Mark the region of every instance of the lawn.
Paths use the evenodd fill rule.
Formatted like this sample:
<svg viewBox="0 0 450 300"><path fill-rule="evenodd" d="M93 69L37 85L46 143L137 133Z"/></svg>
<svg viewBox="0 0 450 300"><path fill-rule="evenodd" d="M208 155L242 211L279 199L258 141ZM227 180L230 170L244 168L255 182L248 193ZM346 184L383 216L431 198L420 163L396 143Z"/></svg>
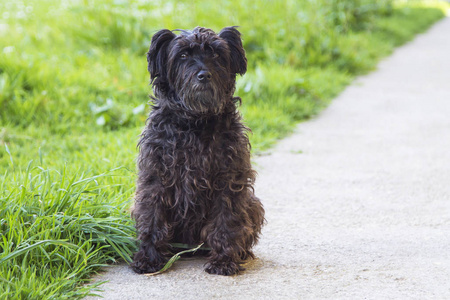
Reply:
<svg viewBox="0 0 450 300"><path fill-rule="evenodd" d="M128 260L135 247L133 224L128 211L133 198L135 175L136 144L149 110L148 97L151 92L145 54L150 44L151 36L159 29L189 29L199 25L218 31L225 26L240 25L249 64L247 74L238 79L236 94L243 98L241 109L245 121L253 130L251 137L254 155L264 151L291 131L297 123L316 115L356 76L373 70L379 60L444 16L448 5L441 2L370 0L263 1L233 0L220 2L208 1L126 1L57 1L44 0L24 1L2 0L0 4L0 239L0 299L52 299L81 298L96 287L83 285L101 265L122 259Z"/></svg>

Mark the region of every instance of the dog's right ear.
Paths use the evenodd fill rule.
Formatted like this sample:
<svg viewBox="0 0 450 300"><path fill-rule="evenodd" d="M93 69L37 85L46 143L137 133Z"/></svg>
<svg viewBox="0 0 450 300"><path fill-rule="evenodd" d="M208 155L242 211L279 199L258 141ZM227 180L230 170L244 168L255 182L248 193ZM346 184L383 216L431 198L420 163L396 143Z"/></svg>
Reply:
<svg viewBox="0 0 450 300"><path fill-rule="evenodd" d="M165 29L158 31L152 38L150 48L147 54L148 70L150 73L151 82L153 82L156 77L164 78L167 76L166 71L167 60L168 54L168 45L176 36L172 31Z"/></svg>

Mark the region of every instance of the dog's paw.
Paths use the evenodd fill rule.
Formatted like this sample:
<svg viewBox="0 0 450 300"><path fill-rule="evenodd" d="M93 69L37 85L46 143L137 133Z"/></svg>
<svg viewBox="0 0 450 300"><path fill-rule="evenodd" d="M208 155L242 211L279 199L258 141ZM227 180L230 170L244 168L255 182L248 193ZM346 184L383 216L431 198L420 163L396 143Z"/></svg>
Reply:
<svg viewBox="0 0 450 300"><path fill-rule="evenodd" d="M241 253L240 256L241 260L246 261L244 260L250 259L254 259L255 257L255 256L251 250L247 250L247 251Z"/></svg>
<svg viewBox="0 0 450 300"><path fill-rule="evenodd" d="M207 263L205 270L206 272L210 274L223 275L228 276L237 274L245 269L242 267L237 263L230 261L232 262L211 262Z"/></svg>
<svg viewBox="0 0 450 300"><path fill-rule="evenodd" d="M165 263L153 263L153 264L148 261L134 261L134 262L130 264L130 266L135 273L141 274L152 273L156 272L160 270L164 267Z"/></svg>

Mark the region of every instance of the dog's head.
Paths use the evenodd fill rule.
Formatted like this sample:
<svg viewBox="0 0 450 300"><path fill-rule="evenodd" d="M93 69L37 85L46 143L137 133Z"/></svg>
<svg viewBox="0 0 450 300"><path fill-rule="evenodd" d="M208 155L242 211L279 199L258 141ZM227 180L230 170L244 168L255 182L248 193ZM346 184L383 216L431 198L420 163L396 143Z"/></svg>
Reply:
<svg viewBox="0 0 450 300"><path fill-rule="evenodd" d="M190 31L180 30L179 36L166 29L157 32L152 39L150 49L147 54L148 68L156 96L165 98L169 101L176 101L184 109L196 114L213 113L220 113L226 101L230 101L234 92L236 74L242 75L246 72L247 62L239 31L234 27L225 27L218 35L210 29L197 27Z"/></svg>

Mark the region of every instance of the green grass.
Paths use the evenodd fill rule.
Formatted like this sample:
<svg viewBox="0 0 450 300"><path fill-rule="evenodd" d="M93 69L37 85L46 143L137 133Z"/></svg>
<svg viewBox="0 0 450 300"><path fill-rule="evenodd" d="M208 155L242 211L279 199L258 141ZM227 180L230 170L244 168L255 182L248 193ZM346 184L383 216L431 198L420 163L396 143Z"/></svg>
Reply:
<svg viewBox="0 0 450 300"><path fill-rule="evenodd" d="M31 162L23 172L8 172L0 180L2 191L0 199L0 219L2 246L0 260L0 299L59 299L79 297L88 293L92 287L80 287L90 273L106 262L115 262L119 256L127 261L136 244L132 238L134 229L126 211L131 190L125 190L123 186L100 183L117 176L115 171L88 177L80 172L69 175L64 167L61 172L33 166Z"/></svg>
<svg viewBox="0 0 450 300"><path fill-rule="evenodd" d="M137 139L148 113L148 95L150 91L145 55L152 36L158 29L192 28L198 25L218 30L226 26L240 25L249 62L248 73L238 80L237 94L243 98L242 111L245 121L254 130L251 139L254 153L264 151L292 130L296 123L314 116L356 76L374 69L379 59L391 53L394 47L404 43L442 17L446 4L435 2L404 1L398 4L387 1L364 0L268 1L234 0L221 2L191 1L73 1L56 2L48 0L22 1L0 1L0 239L0 299L51 299L80 298L93 288L83 284L100 265L122 259L128 260L135 246L133 225L128 210L133 198Z"/></svg>

